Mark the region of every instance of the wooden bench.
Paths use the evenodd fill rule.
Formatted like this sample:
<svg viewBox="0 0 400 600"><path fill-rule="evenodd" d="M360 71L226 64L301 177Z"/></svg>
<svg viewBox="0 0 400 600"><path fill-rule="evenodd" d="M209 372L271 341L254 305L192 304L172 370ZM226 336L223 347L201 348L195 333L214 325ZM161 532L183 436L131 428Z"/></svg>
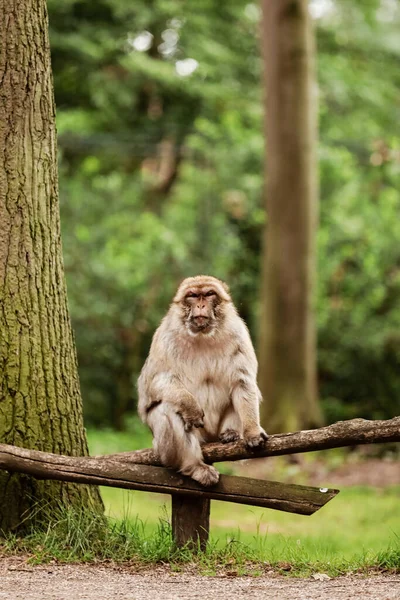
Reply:
<svg viewBox="0 0 400 600"><path fill-rule="evenodd" d="M150 449L93 457L70 457L0 444L0 468L8 471L25 473L39 479L52 479L169 494L172 498L172 530L176 545L181 546L189 543L204 549L208 539L209 530L210 500L219 500L258 506L305 515L311 515L322 507L337 494L337 490L296 485L235 476L222 475L218 484L206 489L189 478L161 466L158 457ZM369 421L358 419L338 423L320 429L271 436L264 447L250 452L242 441L225 444L209 444L203 447L204 459L210 463L289 454L362 444L400 442L400 416L386 421Z"/></svg>

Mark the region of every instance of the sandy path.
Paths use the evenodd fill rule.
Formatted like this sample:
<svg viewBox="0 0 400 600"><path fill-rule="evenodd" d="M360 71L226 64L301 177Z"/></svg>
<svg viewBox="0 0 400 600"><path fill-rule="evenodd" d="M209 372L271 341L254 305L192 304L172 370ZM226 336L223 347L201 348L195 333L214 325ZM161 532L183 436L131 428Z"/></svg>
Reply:
<svg viewBox="0 0 400 600"><path fill-rule="evenodd" d="M400 575L352 576L342 577L329 580L297 579L271 575L259 577L232 577L224 576L210 577L195 575L188 573L172 573L167 567L135 572L132 568L89 565L59 565L29 566L24 560L17 558L1 558L0 563L0 600L190 600L194 599L209 600L247 599L252 600L320 600L324 598L331 600L400 600Z"/></svg>

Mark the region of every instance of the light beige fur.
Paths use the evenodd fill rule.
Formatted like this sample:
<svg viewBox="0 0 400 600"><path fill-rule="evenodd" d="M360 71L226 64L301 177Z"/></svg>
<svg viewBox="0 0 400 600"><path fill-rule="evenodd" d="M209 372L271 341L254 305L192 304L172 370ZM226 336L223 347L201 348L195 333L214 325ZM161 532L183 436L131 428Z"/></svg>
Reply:
<svg viewBox="0 0 400 600"><path fill-rule="evenodd" d="M248 330L233 304L226 284L211 276L199 276L186 279L182 282L168 311L154 335L149 354L138 380L139 400L138 410L142 420L150 426L154 436L153 444L164 465L174 468L198 481L203 485L213 485L218 481L219 475L215 468L203 462L201 443L220 440L225 443L243 438L250 448L263 444L267 437L259 422L259 404L261 397L257 384L257 361Z"/></svg>

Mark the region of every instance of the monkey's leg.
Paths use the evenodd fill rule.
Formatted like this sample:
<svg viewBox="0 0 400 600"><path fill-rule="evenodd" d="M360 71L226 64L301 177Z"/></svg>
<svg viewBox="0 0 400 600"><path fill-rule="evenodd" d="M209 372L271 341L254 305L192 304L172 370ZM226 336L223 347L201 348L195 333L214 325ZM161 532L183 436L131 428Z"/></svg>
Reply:
<svg viewBox="0 0 400 600"><path fill-rule="evenodd" d="M232 405L231 405L223 416L219 430L219 440L223 443L227 443L239 440L243 437L242 432L243 428L241 420L239 416L235 411Z"/></svg>
<svg viewBox="0 0 400 600"><path fill-rule="evenodd" d="M206 487L217 483L219 478L219 472L212 466L204 463L198 435L195 429L186 431L183 420L168 403L162 403L154 408L148 416L148 421L153 433L153 446L155 451L158 455L165 466L179 470L182 474L187 475Z"/></svg>

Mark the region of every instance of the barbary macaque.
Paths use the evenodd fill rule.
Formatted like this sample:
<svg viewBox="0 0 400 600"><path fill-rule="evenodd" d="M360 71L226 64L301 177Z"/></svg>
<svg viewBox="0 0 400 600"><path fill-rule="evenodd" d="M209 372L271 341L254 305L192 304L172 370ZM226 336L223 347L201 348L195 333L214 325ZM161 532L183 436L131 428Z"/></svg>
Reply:
<svg viewBox="0 0 400 600"><path fill-rule="evenodd" d="M163 465L176 469L205 486L216 484L219 478L218 470L203 461L201 444L214 441L226 443L241 439L250 447L259 447L268 438L259 421L259 405L261 394L257 385L257 361L247 327L239 316L230 296L228 285L215 277L202 275L185 279L180 285L168 311L154 335L149 354L138 380L139 401L138 408L141 419L149 425L153 434L153 446Z"/></svg>

